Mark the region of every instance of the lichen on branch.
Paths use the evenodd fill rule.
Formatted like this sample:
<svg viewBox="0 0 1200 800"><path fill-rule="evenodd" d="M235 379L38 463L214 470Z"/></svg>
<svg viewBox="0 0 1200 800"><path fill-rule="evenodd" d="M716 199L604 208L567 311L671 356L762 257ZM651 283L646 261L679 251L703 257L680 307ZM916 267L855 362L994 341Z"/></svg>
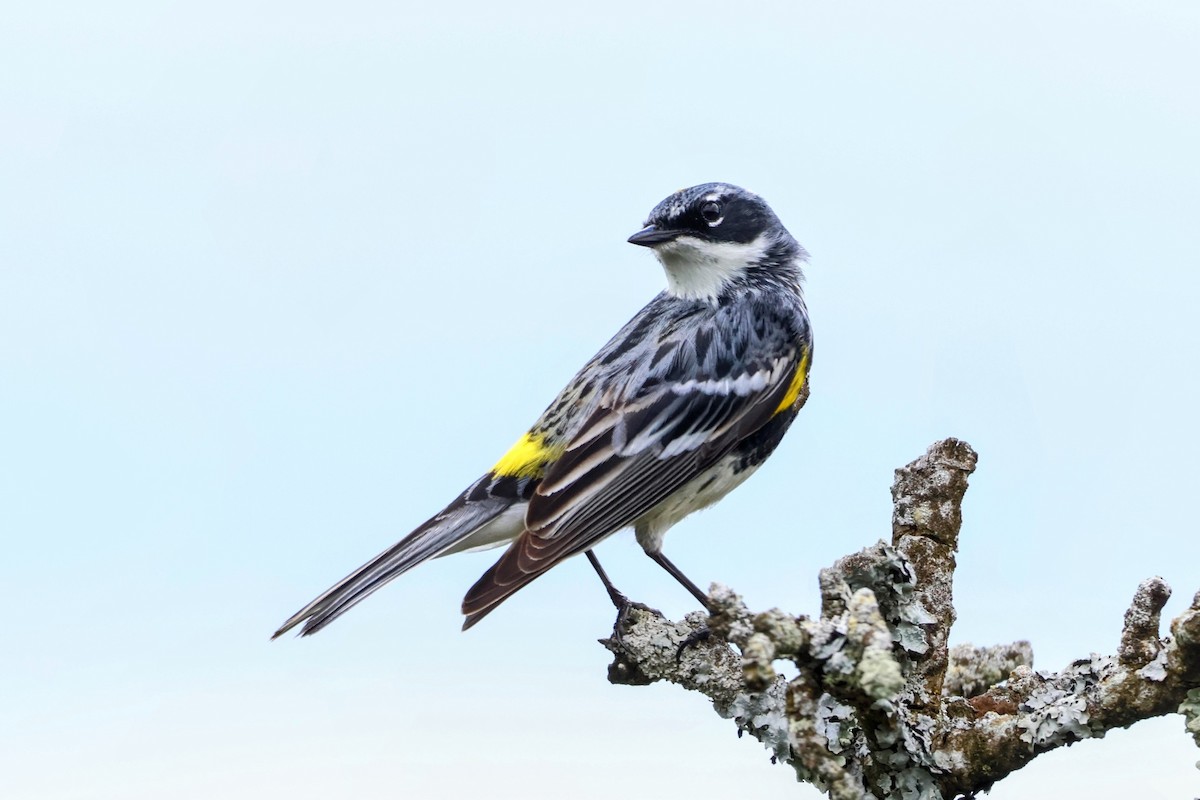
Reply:
<svg viewBox="0 0 1200 800"><path fill-rule="evenodd" d="M1200 746L1200 595L1171 625L1171 636L1159 637L1160 613L1171 591L1159 577L1141 583L1127 613L1116 656L1082 658L1057 674L1034 672L1029 642L989 647L947 646L955 615L952 590L963 497L978 457L967 443L948 438L931 446L925 455L895 472L892 537L843 558L820 572L821 609L817 617L798 616L775 609L754 614L734 591L715 583L709 593L710 615L695 612L675 623L648 609L634 609L617 620L622 627L602 643L615 655L608 677L615 683L638 685L665 679L708 696L717 712L766 745L775 760L791 764L800 780L811 782L837 800L873 797L915 800L971 796L1018 769L1042 752L1151 717L1178 711Z"/></svg>

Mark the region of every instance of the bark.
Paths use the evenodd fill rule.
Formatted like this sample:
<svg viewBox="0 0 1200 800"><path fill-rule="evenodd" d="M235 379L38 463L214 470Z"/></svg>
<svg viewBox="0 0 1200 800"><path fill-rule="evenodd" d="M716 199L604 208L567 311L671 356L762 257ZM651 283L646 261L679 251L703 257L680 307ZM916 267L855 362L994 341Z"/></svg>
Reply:
<svg viewBox="0 0 1200 800"><path fill-rule="evenodd" d="M717 712L765 744L774 759L790 764L799 776L838 800L873 797L909 800L974 796L1046 751L1162 714L1181 712L1200 746L1200 592L1187 610L1171 623L1169 636L1159 637L1159 615L1171 592L1161 578L1147 579L1135 591L1116 655L1084 657L1058 673L1034 672L1029 642L982 648L947 645L955 614L952 589L963 496L978 456L966 442L949 439L933 444L924 456L896 471L891 543L881 542L842 559L819 573L822 606L818 617L796 616L777 610L753 614L732 590L714 583L709 596L711 614L696 612L675 623L650 610L633 609L604 644L615 656L608 675L611 682L636 685L665 680L707 695ZM789 675L775 671L785 661Z"/></svg>

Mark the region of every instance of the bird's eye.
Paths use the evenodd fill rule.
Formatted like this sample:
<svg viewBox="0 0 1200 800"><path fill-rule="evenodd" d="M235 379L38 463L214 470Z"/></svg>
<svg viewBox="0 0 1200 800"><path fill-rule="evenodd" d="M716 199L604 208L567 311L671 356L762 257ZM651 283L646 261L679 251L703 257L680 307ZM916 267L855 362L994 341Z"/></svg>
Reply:
<svg viewBox="0 0 1200 800"><path fill-rule="evenodd" d="M721 222L723 210L720 203L713 201L708 201L703 204L700 209L701 217L711 226L715 226Z"/></svg>

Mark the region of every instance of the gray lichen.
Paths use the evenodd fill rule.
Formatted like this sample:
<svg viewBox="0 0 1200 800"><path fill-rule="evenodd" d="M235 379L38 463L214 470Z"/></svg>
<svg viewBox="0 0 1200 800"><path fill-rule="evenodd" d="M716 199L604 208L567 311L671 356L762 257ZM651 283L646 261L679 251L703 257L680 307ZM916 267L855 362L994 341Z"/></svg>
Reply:
<svg viewBox="0 0 1200 800"><path fill-rule="evenodd" d="M1039 753L1153 716L1178 711L1200 746L1200 592L1188 610L1171 622L1171 637L1159 638L1160 612L1171 591L1159 577L1141 583L1126 616L1117 655L1082 658L1058 673L1035 673L1029 642L993 647L947 646L954 617L952 591L963 494L977 458L968 444L951 439L933 444L925 455L896 472L892 542L875 544L820 571L821 611L815 619L775 610L754 614L734 591L714 583L709 595L710 616L694 613L675 623L652 611L635 610L604 644L615 654L609 680L636 685L664 679L709 696L717 712L763 743L776 761L790 763L799 779L813 784L836 800L859 800L866 797L925 800L972 796L1026 764Z"/></svg>
<svg viewBox="0 0 1200 800"><path fill-rule="evenodd" d="M790 753L790 729L786 706L787 681L778 678L765 692L745 692L738 694L728 706L716 708L723 717L734 719L739 728L739 733L748 732L766 746L777 760L787 760Z"/></svg>
<svg viewBox="0 0 1200 800"><path fill-rule="evenodd" d="M1159 640L1160 614L1172 592L1163 579L1157 576L1140 583L1130 608L1126 611L1118 655L1122 663L1129 665L1143 665L1155 658L1160 652Z"/></svg>
<svg viewBox="0 0 1200 800"><path fill-rule="evenodd" d="M975 647L968 643L954 646L950 649L948 666L943 685L943 692L948 696L974 697L1006 679L1013 670L1020 666L1033 666L1033 654L1031 644L1025 640L1010 645Z"/></svg>
<svg viewBox="0 0 1200 800"><path fill-rule="evenodd" d="M1083 698L1060 689L1048 686L1024 700L1019 709L1022 713L1016 724L1023 730L1019 737L1034 748L1047 749L1091 736L1086 702Z"/></svg>
<svg viewBox="0 0 1200 800"><path fill-rule="evenodd" d="M892 654L892 638L881 614L873 592L865 587L855 592L848 607L846 637L857 665L852 678L870 698L880 701L895 697L903 687L904 683L900 667Z"/></svg>

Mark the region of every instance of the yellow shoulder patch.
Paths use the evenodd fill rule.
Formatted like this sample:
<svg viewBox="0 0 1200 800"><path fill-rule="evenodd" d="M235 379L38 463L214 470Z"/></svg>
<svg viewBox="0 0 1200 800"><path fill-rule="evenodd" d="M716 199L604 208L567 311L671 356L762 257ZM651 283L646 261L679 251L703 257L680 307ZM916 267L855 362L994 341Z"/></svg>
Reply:
<svg viewBox="0 0 1200 800"><path fill-rule="evenodd" d="M543 475L548 465L559 457L564 450L564 446L547 444L544 436L540 434L526 433L502 456L492 469L492 473L498 476L521 478L538 478Z"/></svg>
<svg viewBox="0 0 1200 800"><path fill-rule="evenodd" d="M785 395L773 413L778 414L792 407L799 398L807 378L809 359L809 350L805 348L801 360Z"/></svg>

